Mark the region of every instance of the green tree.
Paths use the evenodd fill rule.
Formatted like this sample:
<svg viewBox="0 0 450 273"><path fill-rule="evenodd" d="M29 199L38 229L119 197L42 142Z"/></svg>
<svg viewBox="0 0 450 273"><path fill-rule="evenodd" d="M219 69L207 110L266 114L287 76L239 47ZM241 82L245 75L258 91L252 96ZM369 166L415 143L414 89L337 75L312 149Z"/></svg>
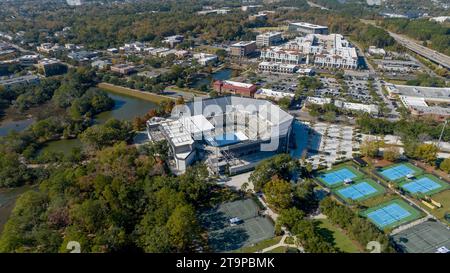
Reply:
<svg viewBox="0 0 450 273"><path fill-rule="evenodd" d="M168 220L166 225L168 232L170 241L172 246L175 250L177 252L185 251L189 245L192 245L193 240L197 239L198 231L198 226L196 218L195 211L193 207L188 205L182 206L177 206Z"/></svg>
<svg viewBox="0 0 450 273"><path fill-rule="evenodd" d="M367 140L367 139L361 143L360 150L361 154L364 156L372 157L373 158L378 156L381 145L381 142L376 140Z"/></svg>
<svg viewBox="0 0 450 273"><path fill-rule="evenodd" d="M265 184L263 191L265 197L267 201L272 207L274 210L278 211L282 209L287 209L292 203L292 191L290 183L281 179L276 178Z"/></svg>
<svg viewBox="0 0 450 273"><path fill-rule="evenodd" d="M388 147L384 149L383 154L383 158L388 161L393 162L397 161L400 157L400 152L398 148L396 147Z"/></svg>
<svg viewBox="0 0 450 273"><path fill-rule="evenodd" d="M447 158L445 159L440 163L439 168L443 171L449 173L450 173L450 158Z"/></svg>

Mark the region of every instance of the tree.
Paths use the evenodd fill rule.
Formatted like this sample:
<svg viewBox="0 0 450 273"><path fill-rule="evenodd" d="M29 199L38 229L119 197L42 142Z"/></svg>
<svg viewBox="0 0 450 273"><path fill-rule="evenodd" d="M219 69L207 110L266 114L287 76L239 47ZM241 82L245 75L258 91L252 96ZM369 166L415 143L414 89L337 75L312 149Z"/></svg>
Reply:
<svg viewBox="0 0 450 273"><path fill-rule="evenodd" d="M278 101L279 106L284 110L288 110L291 103L291 99L288 97L284 97Z"/></svg>
<svg viewBox="0 0 450 273"><path fill-rule="evenodd" d="M318 206L318 202L316 199L315 191L314 191L316 184L310 179L306 179L306 180L302 182L298 182L295 187L293 193L295 206L306 212L310 212Z"/></svg>
<svg viewBox="0 0 450 273"><path fill-rule="evenodd" d="M288 182L281 179L276 178L267 183L264 187L263 191L267 202L271 205L274 210L279 210L288 208L291 205L292 201L291 184Z"/></svg>
<svg viewBox="0 0 450 273"><path fill-rule="evenodd" d="M435 165L437 158L438 149L436 145L432 144L420 144L417 148L416 154L418 158L429 164L434 165Z"/></svg>
<svg viewBox="0 0 450 273"><path fill-rule="evenodd" d="M333 111L328 111L323 115L323 119L328 122L334 122L336 119L336 113Z"/></svg>
<svg viewBox="0 0 450 273"><path fill-rule="evenodd" d="M440 164L439 167L441 170L450 174L450 158L448 158L444 159Z"/></svg>
<svg viewBox="0 0 450 273"><path fill-rule="evenodd" d="M189 245L192 245L193 240L197 238L198 230L198 226L196 218L194 207L187 205L182 206L177 206L168 220L166 226L169 235L169 239L173 248L177 252L185 251Z"/></svg>
<svg viewBox="0 0 450 273"><path fill-rule="evenodd" d="M376 140L371 140L365 139L367 140L364 140L360 147L360 151L363 156L373 157L377 157L379 153L379 149L381 145L381 142Z"/></svg>
<svg viewBox="0 0 450 273"><path fill-rule="evenodd" d="M275 177L288 181L290 181L293 175L299 168L298 162L293 159L287 154L280 154L273 157L260 162L252 173L249 178L249 182L253 184L255 191L260 191L264 186L268 182Z"/></svg>
<svg viewBox="0 0 450 273"><path fill-rule="evenodd" d="M384 149L383 154L383 158L388 161L393 162L397 161L400 157L400 153L399 148L392 146Z"/></svg>
<svg viewBox="0 0 450 273"><path fill-rule="evenodd" d="M32 173L27 168L19 159L19 155L13 151L11 151L1 146L0 147L0 187L17 187L22 185L27 182L31 182L32 177Z"/></svg>
<svg viewBox="0 0 450 273"><path fill-rule="evenodd" d="M87 129L82 133L80 137L81 141L94 148L99 149L107 146L111 146L116 143L123 141L129 141L132 136L132 128L130 123L125 121L121 121L114 119L109 119L105 124L101 125L95 125Z"/></svg>
<svg viewBox="0 0 450 273"><path fill-rule="evenodd" d="M294 227L297 222L301 221L305 217L305 213L302 211L294 207L286 209L281 210L281 211L277 219L277 223L276 223L278 227L285 227L289 230L290 230Z"/></svg>

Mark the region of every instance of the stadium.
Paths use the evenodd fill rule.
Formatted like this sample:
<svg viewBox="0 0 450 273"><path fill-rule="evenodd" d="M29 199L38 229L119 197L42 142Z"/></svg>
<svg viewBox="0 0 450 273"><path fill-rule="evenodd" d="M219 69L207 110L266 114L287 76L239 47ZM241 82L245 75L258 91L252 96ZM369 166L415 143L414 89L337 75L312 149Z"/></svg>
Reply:
<svg viewBox="0 0 450 273"><path fill-rule="evenodd" d="M147 121L147 133L150 141L167 140L170 147L170 160L169 165L175 173L183 173L188 166L198 161L205 161L211 172L218 174L227 174L231 175L248 171L254 168L261 160L282 152L287 152L294 119L292 116L275 105L268 101L234 96L224 96L224 97L196 100L175 108L170 118L155 117Z"/></svg>

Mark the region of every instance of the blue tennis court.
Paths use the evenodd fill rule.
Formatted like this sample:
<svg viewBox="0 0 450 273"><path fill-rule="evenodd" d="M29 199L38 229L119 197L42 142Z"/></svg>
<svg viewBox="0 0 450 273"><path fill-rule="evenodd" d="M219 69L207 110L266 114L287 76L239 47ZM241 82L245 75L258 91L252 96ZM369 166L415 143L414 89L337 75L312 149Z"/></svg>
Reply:
<svg viewBox="0 0 450 273"><path fill-rule="evenodd" d="M378 227L382 228L389 225L406 218L412 214L407 210L401 207L399 204L394 203L378 209L367 214L367 217L371 219Z"/></svg>
<svg viewBox="0 0 450 273"><path fill-rule="evenodd" d="M412 175L416 173L416 171L406 165L402 164L398 165L381 171L381 174L389 179L389 180L394 181L405 177L409 175Z"/></svg>
<svg viewBox="0 0 450 273"><path fill-rule="evenodd" d="M373 186L366 182L362 182L357 184L346 187L339 190L338 189L338 193L348 199L357 200L377 192L378 190L373 187Z"/></svg>
<svg viewBox="0 0 450 273"><path fill-rule="evenodd" d="M427 177L424 177L413 181L405 184L401 187L408 191L412 193L425 193L430 192L442 187L442 185L441 185Z"/></svg>
<svg viewBox="0 0 450 273"><path fill-rule="evenodd" d="M325 184L330 185L335 185L343 182L348 179L352 179L356 177L357 177L357 175L347 168L343 168L338 170L322 174L318 177L323 180Z"/></svg>

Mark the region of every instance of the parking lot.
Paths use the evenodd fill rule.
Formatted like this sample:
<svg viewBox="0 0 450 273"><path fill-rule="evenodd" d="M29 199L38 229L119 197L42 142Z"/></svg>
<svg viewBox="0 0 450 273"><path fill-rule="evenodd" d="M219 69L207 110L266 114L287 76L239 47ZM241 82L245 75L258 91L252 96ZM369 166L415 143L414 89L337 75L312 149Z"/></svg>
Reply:
<svg viewBox="0 0 450 273"><path fill-rule="evenodd" d="M344 81L345 85L341 85L336 79L324 77L319 79L324 87L315 91L315 96L320 97L333 97L337 99L345 98L347 101L361 103L366 103L370 104L375 102L373 97L371 95L368 86L368 82L364 80L360 80L353 78L347 79Z"/></svg>

